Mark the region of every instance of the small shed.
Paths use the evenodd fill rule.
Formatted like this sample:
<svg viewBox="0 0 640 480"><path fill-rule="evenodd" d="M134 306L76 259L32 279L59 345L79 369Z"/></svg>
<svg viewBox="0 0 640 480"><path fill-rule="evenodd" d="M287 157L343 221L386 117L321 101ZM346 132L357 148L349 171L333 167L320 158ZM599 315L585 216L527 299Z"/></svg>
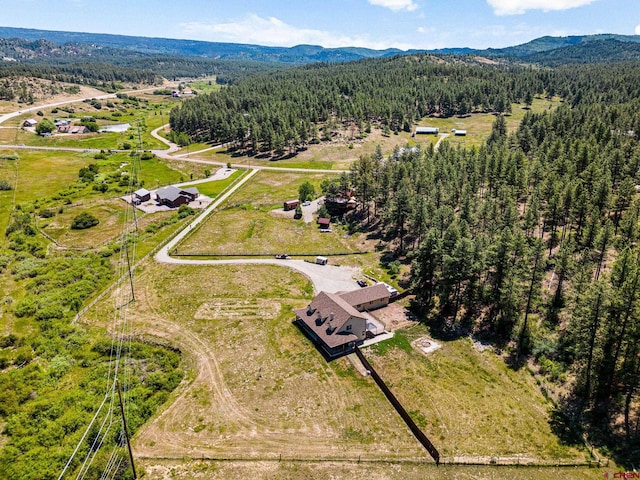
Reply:
<svg viewBox="0 0 640 480"><path fill-rule="evenodd" d="M456 136L465 136L467 135L467 131L465 130L455 129L451 129L452 133Z"/></svg>
<svg viewBox="0 0 640 480"><path fill-rule="evenodd" d="M318 222L320 228L329 228L330 224L330 219L328 218L319 218L317 222Z"/></svg>
<svg viewBox="0 0 640 480"><path fill-rule="evenodd" d="M283 209L286 211L294 210L300 203L301 202L298 199L294 200L284 201Z"/></svg>
<svg viewBox="0 0 640 480"><path fill-rule="evenodd" d="M134 201L141 203L147 201L149 201L151 197L151 192L143 188L140 189L134 192Z"/></svg>
<svg viewBox="0 0 640 480"><path fill-rule="evenodd" d="M25 127L34 127L37 125L38 121L34 119L30 118L25 120L22 125Z"/></svg>
<svg viewBox="0 0 640 480"><path fill-rule="evenodd" d="M415 134L432 134L437 135L439 132L439 128L437 127L426 126L420 127L416 127Z"/></svg>

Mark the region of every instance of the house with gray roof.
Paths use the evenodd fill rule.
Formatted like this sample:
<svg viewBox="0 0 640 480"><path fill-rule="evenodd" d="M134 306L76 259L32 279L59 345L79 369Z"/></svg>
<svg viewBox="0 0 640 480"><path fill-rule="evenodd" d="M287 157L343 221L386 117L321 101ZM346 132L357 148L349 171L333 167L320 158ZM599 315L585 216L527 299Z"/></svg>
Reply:
<svg viewBox="0 0 640 480"><path fill-rule="evenodd" d="M175 208L193 201L198 198L199 194L197 188L193 187L185 189L173 186L167 186L156 191L156 199L160 204Z"/></svg>
<svg viewBox="0 0 640 480"><path fill-rule="evenodd" d="M151 197L151 192L143 188L140 188L140 189L134 192L134 201L138 203L143 203L141 202L149 201Z"/></svg>

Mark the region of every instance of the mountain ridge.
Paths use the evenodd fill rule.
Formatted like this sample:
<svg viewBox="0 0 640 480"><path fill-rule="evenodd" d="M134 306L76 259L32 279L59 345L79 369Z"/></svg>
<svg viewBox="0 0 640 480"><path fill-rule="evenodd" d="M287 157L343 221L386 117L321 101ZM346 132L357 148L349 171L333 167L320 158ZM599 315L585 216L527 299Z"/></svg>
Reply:
<svg viewBox="0 0 640 480"><path fill-rule="evenodd" d="M394 48L377 50L361 47L347 47L327 48L316 45L302 44L290 47L265 46L250 44L135 36L99 33L57 31L8 27L0 27L0 38L11 39L23 39L31 41L44 40L60 45L81 44L104 48L118 49L149 55L169 55L195 57L224 60L254 61L268 63L301 64L320 62L341 62L354 61L367 58L381 58L401 54L424 53L450 55L478 55L493 58L530 59L537 55L570 47L579 48L584 47L588 48L590 43L613 40L621 43L640 44L640 35L598 34L561 37L543 36L522 44L503 48L476 49L465 47L455 47L436 49L420 49L402 50Z"/></svg>

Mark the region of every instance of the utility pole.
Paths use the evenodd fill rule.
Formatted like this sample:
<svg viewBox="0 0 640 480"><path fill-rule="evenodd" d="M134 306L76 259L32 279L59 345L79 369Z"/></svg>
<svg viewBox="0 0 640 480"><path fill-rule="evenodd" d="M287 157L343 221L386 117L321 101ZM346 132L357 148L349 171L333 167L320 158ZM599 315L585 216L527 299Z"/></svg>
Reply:
<svg viewBox="0 0 640 480"><path fill-rule="evenodd" d="M137 476L135 468L133 456L128 429L126 421L122 396L120 384L118 380L116 380L116 386L118 394L120 407L123 423L123 427L130 460L133 475L133 479L137 480Z"/></svg>

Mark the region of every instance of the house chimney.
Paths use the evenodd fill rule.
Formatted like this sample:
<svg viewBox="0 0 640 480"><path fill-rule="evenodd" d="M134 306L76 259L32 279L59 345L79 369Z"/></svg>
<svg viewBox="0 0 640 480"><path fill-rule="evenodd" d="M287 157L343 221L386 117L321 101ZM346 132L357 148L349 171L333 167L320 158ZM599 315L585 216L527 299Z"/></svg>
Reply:
<svg viewBox="0 0 640 480"><path fill-rule="evenodd" d="M329 318L330 322L333 321L334 317L334 313L332 312L331 311Z"/></svg>

